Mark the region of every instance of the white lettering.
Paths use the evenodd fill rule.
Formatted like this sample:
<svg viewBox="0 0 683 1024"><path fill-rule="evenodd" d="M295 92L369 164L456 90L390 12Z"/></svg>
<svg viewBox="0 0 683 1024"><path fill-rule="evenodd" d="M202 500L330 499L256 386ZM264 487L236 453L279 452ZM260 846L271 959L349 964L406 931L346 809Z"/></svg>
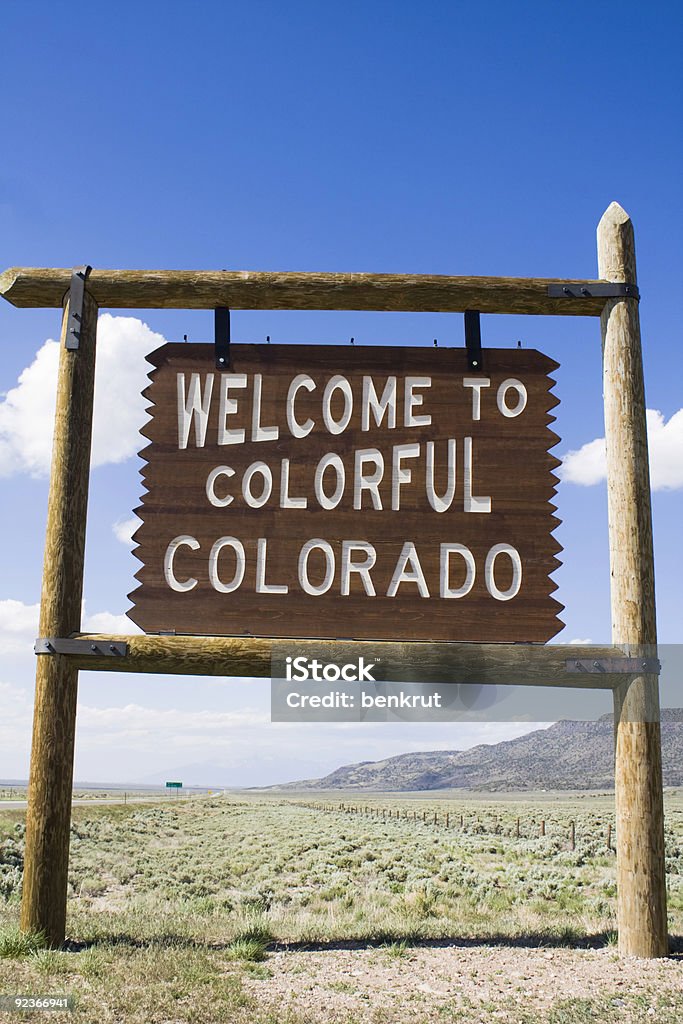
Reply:
<svg viewBox="0 0 683 1024"><path fill-rule="evenodd" d="M249 507L256 508L261 508L269 500L272 490L273 483L272 472L269 466L265 462L257 461L249 466L245 472L242 481L242 489L244 500ZM260 495L256 496L252 493L251 486L253 479L257 474L262 476L263 480L263 488Z"/></svg>
<svg viewBox="0 0 683 1024"><path fill-rule="evenodd" d="M473 443L471 437L465 437L464 442L464 468L463 472L464 492L464 511L475 513L491 513L491 497L487 496L479 497L473 496L472 492L473 482Z"/></svg>
<svg viewBox="0 0 683 1024"><path fill-rule="evenodd" d="M333 582L335 570L335 558L333 549L329 543L320 539L313 539L306 542L301 549L298 562L298 580L303 591L311 596L321 596L329 590ZM323 582L317 586L311 583L308 574L308 560L311 552L316 549L322 551L326 561L326 569Z"/></svg>
<svg viewBox="0 0 683 1024"><path fill-rule="evenodd" d="M199 542L193 537L189 535L180 535L170 542L166 550L164 558L164 576L169 587L176 592L187 592L193 589L197 584L197 579L192 577L183 582L178 581L174 574L174 560L177 549L184 544L193 550L198 550L200 546Z"/></svg>
<svg viewBox="0 0 683 1024"><path fill-rule="evenodd" d="M413 582L417 584L420 596L427 599L430 595L424 575L415 546L412 542L406 542L403 547L398 559L387 593L387 597L394 598L402 582ZM411 569L406 569L410 563Z"/></svg>
<svg viewBox="0 0 683 1024"><path fill-rule="evenodd" d="M498 389L497 396L497 403L500 413L507 418L513 418L519 416L525 409L527 402L527 390L524 384L520 381L511 377L502 382ZM517 404L511 409L507 404L506 398L508 390L515 390L517 393Z"/></svg>
<svg viewBox="0 0 683 1024"><path fill-rule="evenodd" d="M485 564L485 577L487 589L491 596L500 601L509 601L519 593L522 581L522 565L519 553L514 547L504 543L495 545L488 553ZM509 588L504 591L500 590L495 582L495 564L497 557L502 554L508 555L512 565L512 581Z"/></svg>
<svg viewBox="0 0 683 1024"><path fill-rule="evenodd" d="M490 386L490 379L486 378L463 378L463 387L468 387L473 389L472 396L472 421L479 421L481 417L481 389Z"/></svg>
<svg viewBox="0 0 683 1024"><path fill-rule="evenodd" d="M457 599L466 596L471 590L475 580L476 571L475 560L471 550L465 546L457 543L446 543L440 545L440 597L446 599ZM459 588L450 587L450 554L460 554L464 560L466 569L465 580Z"/></svg>
<svg viewBox="0 0 683 1024"><path fill-rule="evenodd" d="M261 414L262 388L262 374L254 374L254 390L252 416L252 431L251 440L257 442L275 440L279 438L279 427L275 426L262 427L260 422Z"/></svg>
<svg viewBox="0 0 683 1024"><path fill-rule="evenodd" d="M322 409L323 420L329 432L335 435L342 433L349 424L353 409L353 395L350 383L344 376L336 375L330 379L324 391ZM344 410L340 419L336 420L332 417L331 406L333 394L338 390L344 397Z"/></svg>
<svg viewBox="0 0 683 1024"><path fill-rule="evenodd" d="M232 495L228 494L224 498L219 498L216 494L214 488L215 483L219 476L223 475L231 479L235 474L235 470L228 466L217 466L208 475L206 483L206 494L209 501L214 507L226 507L234 500Z"/></svg>
<svg viewBox="0 0 683 1024"><path fill-rule="evenodd" d="M375 597L375 589L369 573L376 561L376 549L371 543L360 541L344 540L342 545L341 568L341 596L349 596L350 590L350 576L352 572L360 576L366 594ZM362 552L367 557L361 562L355 561L353 557L355 552Z"/></svg>
<svg viewBox="0 0 683 1024"><path fill-rule="evenodd" d="M280 507L289 509L306 508L308 503L306 497L289 497L289 490L290 459L282 459L281 464Z"/></svg>
<svg viewBox="0 0 683 1024"><path fill-rule="evenodd" d="M378 398L372 376L363 376L363 382L361 426L362 431L370 431L370 413L371 411L376 425L380 426L386 413L387 417L387 427L393 430L396 426L397 380L395 376L388 377L380 399Z"/></svg>
<svg viewBox="0 0 683 1024"><path fill-rule="evenodd" d="M236 537L225 536L218 539L213 545L210 552L208 566L211 585L218 593L230 593L238 589L244 578L246 562L244 546ZM230 583L226 584L221 581L218 575L218 557L225 546L233 549L236 561L234 575Z"/></svg>
<svg viewBox="0 0 683 1024"><path fill-rule="evenodd" d="M402 468L402 460L410 458L418 458L420 454L420 443L409 444L397 445L393 447L392 460L392 510L396 511L400 510L400 489L402 485L410 483L412 478L412 470Z"/></svg>
<svg viewBox="0 0 683 1024"><path fill-rule="evenodd" d="M435 488L435 444L432 440L426 443L426 478L425 482L427 498L432 509L439 513L443 513L449 509L454 499L456 484L456 439L448 439L448 459L447 482L446 490L443 496L437 496Z"/></svg>
<svg viewBox="0 0 683 1024"><path fill-rule="evenodd" d="M362 509L362 491L368 491L370 495L374 509L379 510L383 509L379 488L384 472L384 460L380 450L373 448L355 450L355 457L354 500L353 507L357 510ZM365 475L365 466L369 462L375 466L374 472Z"/></svg>
<svg viewBox="0 0 683 1024"><path fill-rule="evenodd" d="M213 373L206 375L204 396L201 392L200 374L196 373L191 374L187 400L185 396L185 373L177 373L178 449L187 448L192 422L195 426L195 441L196 447L204 447L205 443L214 377Z"/></svg>
<svg viewBox="0 0 683 1024"><path fill-rule="evenodd" d="M256 581L256 593L263 594L286 594L288 591L288 585L266 584L265 580L265 576L267 556L267 538L259 538L257 542Z"/></svg>
<svg viewBox="0 0 683 1024"><path fill-rule="evenodd" d="M431 377L421 376L407 376L405 380L404 403L404 427L413 427L425 425L430 425L432 421L431 415L413 415L413 408L423 406L424 396L413 392L415 388L427 388L431 387Z"/></svg>
<svg viewBox="0 0 683 1024"><path fill-rule="evenodd" d="M237 413L238 401L228 397L229 388L244 389L247 385L247 376L243 374L221 374L221 383L217 444L224 445L241 443L245 441L245 429L227 429L227 416Z"/></svg>
<svg viewBox="0 0 683 1024"><path fill-rule="evenodd" d="M316 469L314 483L315 496L321 507L328 510L334 509L340 502L344 491L345 483L345 469L341 458L334 453L328 453L321 458ZM332 496L328 498L323 489L323 480L325 472L330 466L336 472L337 478L336 488Z"/></svg>
<svg viewBox="0 0 683 1024"><path fill-rule="evenodd" d="M316 384L310 376L306 374L299 374L291 381L288 391L286 405L286 411L288 428L293 437L302 438L308 435L314 427L314 422L310 417L303 424L299 424L295 417L294 410L294 404L297 393L302 387L311 392L316 389Z"/></svg>

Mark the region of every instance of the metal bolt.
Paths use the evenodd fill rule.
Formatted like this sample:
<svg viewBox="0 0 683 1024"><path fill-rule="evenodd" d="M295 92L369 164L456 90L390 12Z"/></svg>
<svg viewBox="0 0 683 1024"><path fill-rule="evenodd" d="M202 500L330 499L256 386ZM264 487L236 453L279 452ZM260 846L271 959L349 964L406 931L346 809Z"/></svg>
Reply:
<svg viewBox="0 0 683 1024"><path fill-rule="evenodd" d="M565 286L562 288L564 294L570 294L570 290L569 287Z"/></svg>
<svg viewBox="0 0 683 1024"><path fill-rule="evenodd" d="M581 294L585 296L587 296L590 294L588 289L586 287L582 287L581 290Z"/></svg>
<svg viewBox="0 0 683 1024"><path fill-rule="evenodd" d="M598 660L593 662L593 667L597 669L600 667Z"/></svg>
<svg viewBox="0 0 683 1024"><path fill-rule="evenodd" d="M97 650L97 646L94 643L90 645L91 652L92 650L93 652Z"/></svg>
<svg viewBox="0 0 683 1024"><path fill-rule="evenodd" d="M576 661L575 663L575 667L578 669L581 668L581 663L580 661Z"/></svg>
<svg viewBox="0 0 683 1024"><path fill-rule="evenodd" d="M115 652L116 648L114 644L110 644L109 646L109 650L112 652Z"/></svg>

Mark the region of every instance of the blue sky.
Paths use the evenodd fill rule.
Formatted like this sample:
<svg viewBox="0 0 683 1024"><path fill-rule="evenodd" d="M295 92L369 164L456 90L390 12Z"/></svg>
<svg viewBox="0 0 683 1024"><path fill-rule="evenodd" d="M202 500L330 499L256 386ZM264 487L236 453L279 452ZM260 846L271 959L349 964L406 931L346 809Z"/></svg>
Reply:
<svg viewBox="0 0 683 1024"><path fill-rule="evenodd" d="M327 270L537 276L596 277L595 226L611 200L617 199L635 219L644 353L657 488L653 496L660 639L680 643L681 415L681 336L683 297L681 268L683 143L680 130L682 17L678 4L574 5L570 10L546 4L270 3L129 3L87 6L7 0L3 7L3 159L0 165L0 265ZM454 747L508 736L521 727L496 724L477 730L456 726L270 727L266 684L83 674L76 776L125 780L208 759L226 767L226 782L249 782L330 768L340 762L429 747ZM25 775L28 756L35 606L39 597L46 498L44 409L49 405L50 351L46 348L17 398L17 380L60 326L56 310L16 310L0 305L0 391L15 395L0 406L0 521L4 540L0 584L0 694L6 705L0 777ZM482 317L483 344L537 347L562 363L557 375L559 454L578 450L602 436L599 325L591 318L499 317ZM564 566L556 573L568 628L560 639L610 637L605 484L565 483L559 494ZM101 412L102 464L93 470L85 590L87 615L123 615L137 563L111 527L128 519L141 493L135 456L107 464L107 416ZM342 343L352 336L366 344L458 344L464 331L460 315L263 312L234 313L234 339ZM138 326L111 320L97 404L137 414L134 396L142 386L145 331ZM142 311L135 315L168 340L209 340L211 313ZM591 449L575 461L576 479L591 480Z"/></svg>

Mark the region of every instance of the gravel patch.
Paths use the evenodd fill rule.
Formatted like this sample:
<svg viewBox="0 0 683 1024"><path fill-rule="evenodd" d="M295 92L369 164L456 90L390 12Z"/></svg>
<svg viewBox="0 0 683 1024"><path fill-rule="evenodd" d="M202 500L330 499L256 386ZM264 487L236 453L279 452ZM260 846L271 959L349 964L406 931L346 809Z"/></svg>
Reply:
<svg viewBox="0 0 683 1024"><path fill-rule="evenodd" d="M351 1021L429 1021L434 1020L519 1021L522 1006L526 1014L538 1013L542 1021L553 1006L568 1000L595 1000L627 1020L683 1020L683 962L675 958L662 960L620 959L612 949L586 950L451 946L442 948L410 948L398 957L386 949L308 951L275 951L267 957L268 978L244 980L244 985L263 1009L277 1009L282 1020L289 1013L306 1021L334 1024ZM658 1008L658 996L666 994L675 1003L664 1011ZM633 1016L633 996L638 996L637 1016Z"/></svg>

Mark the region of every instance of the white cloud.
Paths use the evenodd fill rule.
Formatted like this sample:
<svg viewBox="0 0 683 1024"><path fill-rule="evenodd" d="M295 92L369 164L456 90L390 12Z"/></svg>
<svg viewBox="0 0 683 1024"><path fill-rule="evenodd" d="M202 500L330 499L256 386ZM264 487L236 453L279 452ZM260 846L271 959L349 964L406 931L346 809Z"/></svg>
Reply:
<svg viewBox="0 0 683 1024"><path fill-rule="evenodd" d="M92 461L93 467L125 461L146 443L138 433L148 418L145 409L147 403L140 393L148 384L147 374L151 369L144 356L164 343L165 339L137 318L116 316L105 313L99 317L98 331ZM16 386L0 399L0 477L25 472L35 477L47 476L50 468L59 346L57 341L47 340L37 353L33 363L22 372Z"/></svg>
<svg viewBox="0 0 683 1024"><path fill-rule="evenodd" d="M14 599L0 600L0 654L33 654L33 643L38 635L39 603L30 605ZM139 628L125 615L104 611L88 615L83 601L82 614L83 632L122 634L140 633Z"/></svg>
<svg viewBox="0 0 683 1024"><path fill-rule="evenodd" d="M0 706L2 710L0 717L0 775L4 778L26 779L28 775L32 711L32 694L27 690L16 687L0 681Z"/></svg>
<svg viewBox="0 0 683 1024"><path fill-rule="evenodd" d="M592 639L588 638L584 639L580 638L574 638L569 641L569 645L589 645L593 644Z"/></svg>
<svg viewBox="0 0 683 1024"><path fill-rule="evenodd" d="M134 515L132 517L119 520L113 524L112 529L118 541L129 548L133 548L133 535L141 524L141 520L138 516Z"/></svg>
<svg viewBox="0 0 683 1024"><path fill-rule="evenodd" d="M141 630L124 614L115 614L106 611L83 616L83 632L114 634L124 634L141 633Z"/></svg>
<svg viewBox="0 0 683 1024"><path fill-rule="evenodd" d="M39 604L28 605L13 599L0 600L0 653L4 654L25 653L32 651L32 644L37 636L39 615Z"/></svg>
<svg viewBox="0 0 683 1024"><path fill-rule="evenodd" d="M673 414L667 422L659 410L647 409L647 422L651 485L653 490L673 490L683 487L683 408ZM597 484L606 478L605 437L587 443L577 450L568 452L564 457L561 475L562 481L587 486Z"/></svg>
<svg viewBox="0 0 683 1024"><path fill-rule="evenodd" d="M562 466L559 471L561 478L564 482L573 483L585 486L590 486L598 483L606 478L606 461L605 438L603 437L587 443L577 450L570 451L564 456Z"/></svg>
<svg viewBox="0 0 683 1024"><path fill-rule="evenodd" d="M198 752L207 746L217 746L224 749L229 730L268 725L271 717L265 712L247 708L230 711L193 711L147 707L136 704L128 704L122 707L95 708L85 705L79 705L78 715L79 727L86 731L93 730L97 737L104 738L104 734L115 735L133 741L144 738L147 743L152 736L156 744L172 740L179 746L196 746Z"/></svg>

